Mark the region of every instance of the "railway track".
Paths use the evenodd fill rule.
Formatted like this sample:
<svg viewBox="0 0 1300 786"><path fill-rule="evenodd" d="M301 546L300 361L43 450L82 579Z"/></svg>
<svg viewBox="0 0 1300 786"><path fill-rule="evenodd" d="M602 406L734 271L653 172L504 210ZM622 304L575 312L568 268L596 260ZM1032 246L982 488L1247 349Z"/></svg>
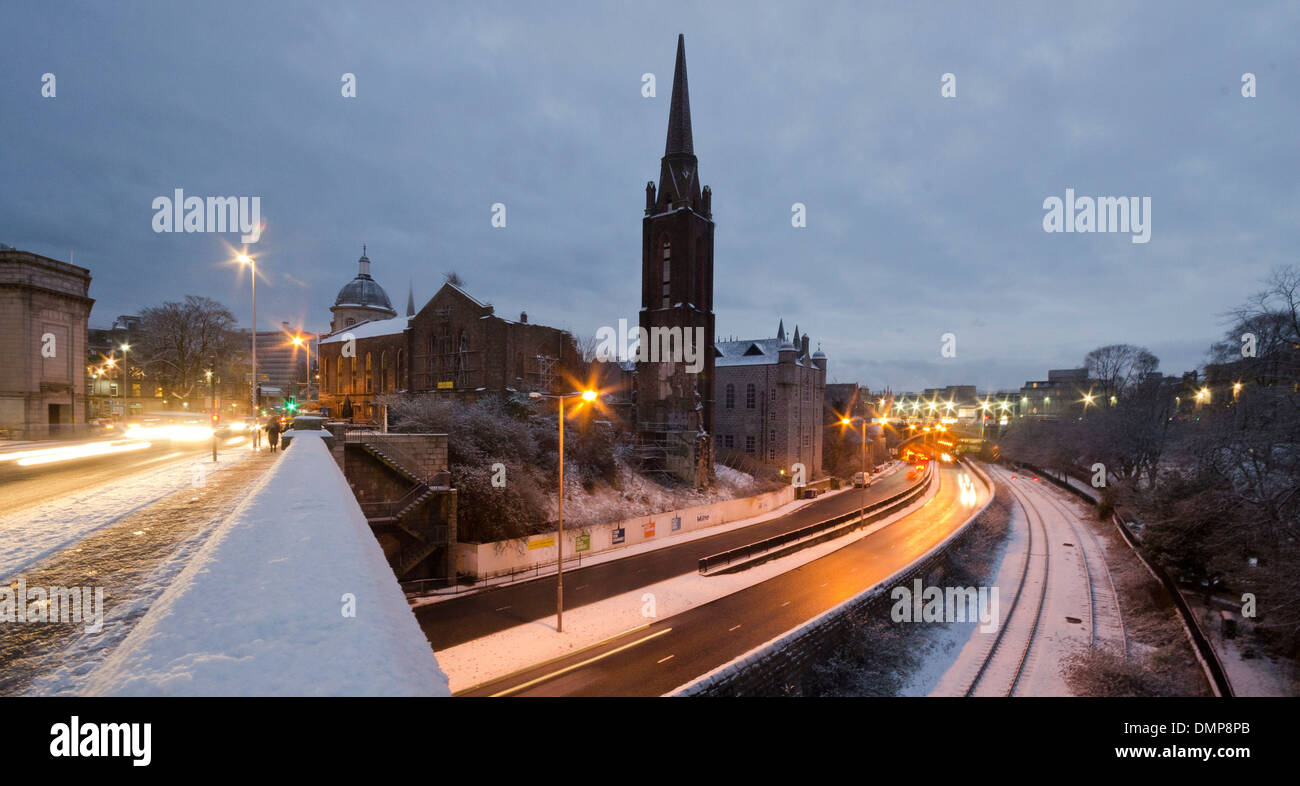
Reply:
<svg viewBox="0 0 1300 786"><path fill-rule="evenodd" d="M1044 524L1036 509L1030 514L1032 504L1027 505L1021 494L1010 485L1008 475L990 467L990 474L1008 485L1025 514L1027 541L1015 595L1006 614L1006 623L999 625L994 641L965 692L966 696L989 695L1012 696L1020 681L1041 621L1048 586L1050 545ZM1039 532L1035 536L1035 523Z"/></svg>

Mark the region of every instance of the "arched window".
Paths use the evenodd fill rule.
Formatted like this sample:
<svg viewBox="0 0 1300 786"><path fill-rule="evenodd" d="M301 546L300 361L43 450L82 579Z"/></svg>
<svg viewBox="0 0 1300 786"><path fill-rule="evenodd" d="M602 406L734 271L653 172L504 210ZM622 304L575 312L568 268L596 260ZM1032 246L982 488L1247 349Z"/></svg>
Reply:
<svg viewBox="0 0 1300 786"><path fill-rule="evenodd" d="M665 236L662 240L662 304L664 308L670 307L671 253L671 243Z"/></svg>
<svg viewBox="0 0 1300 786"><path fill-rule="evenodd" d="M379 371L379 375L377 383L377 392L384 393L387 389L387 373L388 367L387 354L386 350L381 352Z"/></svg>
<svg viewBox="0 0 1300 786"><path fill-rule="evenodd" d="M356 379L357 375L357 359L355 355L350 357L349 368L349 384L350 392L354 393L358 392Z"/></svg>
<svg viewBox="0 0 1300 786"><path fill-rule="evenodd" d="M746 390L746 409L754 409L756 406L756 389L753 383L747 385Z"/></svg>
<svg viewBox="0 0 1300 786"><path fill-rule="evenodd" d="M339 357L334 359L334 370L333 375L334 391L337 395L342 392L342 378L341 357Z"/></svg>
<svg viewBox="0 0 1300 786"><path fill-rule="evenodd" d="M728 383L725 388L725 409L733 409L735 401L735 388L733 384Z"/></svg>
<svg viewBox="0 0 1300 786"><path fill-rule="evenodd" d="M365 392L370 394L373 390L373 378L372 357L371 353L367 352L365 358Z"/></svg>
<svg viewBox="0 0 1300 786"><path fill-rule="evenodd" d="M396 357L396 379L395 384L398 389L410 389L406 379L404 350L398 349Z"/></svg>

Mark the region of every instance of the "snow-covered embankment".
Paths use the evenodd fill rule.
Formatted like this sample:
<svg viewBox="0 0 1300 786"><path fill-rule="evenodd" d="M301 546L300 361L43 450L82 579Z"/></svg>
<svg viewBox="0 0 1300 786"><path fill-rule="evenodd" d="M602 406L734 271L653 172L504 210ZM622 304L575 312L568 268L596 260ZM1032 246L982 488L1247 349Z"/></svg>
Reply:
<svg viewBox="0 0 1300 786"><path fill-rule="evenodd" d="M101 695L449 695L446 681L346 481L318 434L302 433L218 529L117 650L90 677L86 692Z"/></svg>

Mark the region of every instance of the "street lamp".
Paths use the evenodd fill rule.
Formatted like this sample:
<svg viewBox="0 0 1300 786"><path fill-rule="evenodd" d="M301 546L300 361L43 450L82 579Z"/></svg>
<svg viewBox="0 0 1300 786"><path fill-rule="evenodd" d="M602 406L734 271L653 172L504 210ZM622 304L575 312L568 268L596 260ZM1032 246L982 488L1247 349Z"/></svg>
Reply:
<svg viewBox="0 0 1300 786"><path fill-rule="evenodd" d="M532 392L528 396L533 399L556 399L559 403L558 427L559 431L559 463L558 467L559 481L556 546L557 550L557 593L556 598L557 620L557 633L562 633L562 606L563 512L564 484L564 412L566 399L577 397L588 403L596 401L598 393L594 390L588 389L580 392L555 395Z"/></svg>
<svg viewBox="0 0 1300 786"><path fill-rule="evenodd" d="M305 341L301 334L297 334L291 338L291 344L296 348L302 348L306 353L306 387L304 399L310 403L311 397L310 345L309 342Z"/></svg>
<svg viewBox="0 0 1300 786"><path fill-rule="evenodd" d="M866 452L866 435L867 417L856 418L850 417L843 417L841 420L841 425L846 427L851 426L854 420L860 420L862 425L861 434L861 461L863 478L862 510L860 515L864 517L865 515L867 488L867 480L869 476L867 473Z"/></svg>
<svg viewBox="0 0 1300 786"><path fill-rule="evenodd" d="M237 257L237 261L241 264L248 264L251 270L252 324L252 350L251 354L252 368L252 383L251 398L254 417L256 417L259 410L257 375L257 363L256 342L257 338L256 305L256 266L255 259L244 253L240 253Z"/></svg>
<svg viewBox="0 0 1300 786"><path fill-rule="evenodd" d="M122 394L124 402L123 418L124 422L129 416L129 406L130 388L127 353L130 348L130 344L124 342L120 346L123 353L122 366Z"/></svg>

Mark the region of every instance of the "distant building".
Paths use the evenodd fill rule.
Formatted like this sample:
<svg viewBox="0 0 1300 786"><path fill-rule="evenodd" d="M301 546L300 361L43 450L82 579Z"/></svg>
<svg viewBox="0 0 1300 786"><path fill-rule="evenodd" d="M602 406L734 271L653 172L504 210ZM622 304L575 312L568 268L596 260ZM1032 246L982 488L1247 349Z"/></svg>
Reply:
<svg viewBox="0 0 1300 786"><path fill-rule="evenodd" d="M1086 368L1071 369L1049 370L1047 380L1027 381L1020 391L1019 402L1019 416L1043 420L1053 420L1061 418L1078 418L1083 412L1083 397L1088 391L1088 372Z"/></svg>
<svg viewBox="0 0 1300 786"><path fill-rule="evenodd" d="M262 388L262 395L258 398L264 406L279 406L284 399L291 396L300 401L308 401L308 382L317 362L312 348L316 338L315 334L291 329L289 322L281 322L281 330L257 331L257 365L258 381ZM244 347L249 344L250 329L240 329ZM301 336L303 341L301 346L294 344L292 340L295 336ZM247 372L245 374L245 389L247 389Z"/></svg>
<svg viewBox="0 0 1300 786"><path fill-rule="evenodd" d="M87 421L88 409L86 360L88 319L94 300L89 296L90 270L37 254L0 245L0 333L7 337L0 345L0 409L0 437L38 439L72 435Z"/></svg>
<svg viewBox="0 0 1300 786"><path fill-rule="evenodd" d="M354 420L380 423L383 414L377 397L398 392L425 393L470 400L486 395L533 391L554 392L576 378L580 361L575 340L567 331L529 322L522 312L518 321L495 316L493 305L483 303L452 283L445 283L419 311L415 310L413 292L408 297L407 316L387 316L383 308L371 307L372 320L346 323L365 314L349 309L341 327L320 338L318 347L320 370L320 405L336 417L341 415L345 402L352 406ZM370 279L362 294L339 299L388 303L388 297L377 283ZM351 355L343 355L351 340ZM335 310L336 325L341 312Z"/></svg>
<svg viewBox="0 0 1300 786"><path fill-rule="evenodd" d="M789 472L795 463L803 463L810 478L821 475L827 358L821 351L809 354L810 339L796 330L793 340L787 338L782 321L774 338L716 342L716 374L715 399L717 403L714 447L722 464L738 459L741 466L750 462Z"/></svg>

